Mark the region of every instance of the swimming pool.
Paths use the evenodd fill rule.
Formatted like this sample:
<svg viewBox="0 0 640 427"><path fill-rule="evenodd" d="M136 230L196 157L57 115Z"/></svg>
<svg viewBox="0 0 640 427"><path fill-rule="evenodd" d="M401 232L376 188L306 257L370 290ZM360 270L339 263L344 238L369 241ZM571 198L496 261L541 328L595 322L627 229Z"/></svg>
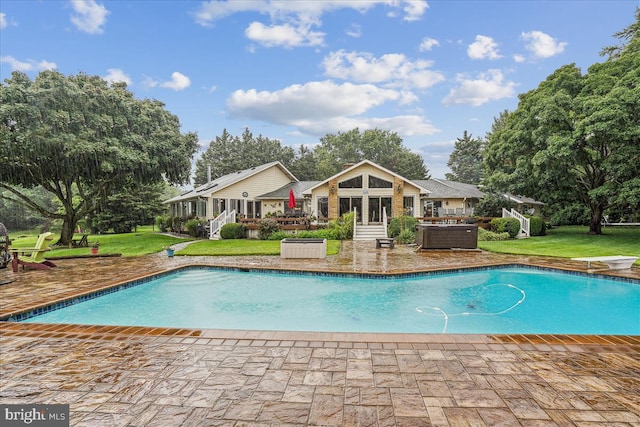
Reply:
<svg viewBox="0 0 640 427"><path fill-rule="evenodd" d="M28 318L26 322L178 327L188 328L354 332L545 334L585 334L640 335L640 283L525 267L493 268L470 271L403 276L334 275L302 274L266 271L245 271L200 267L182 270L114 292Z"/></svg>

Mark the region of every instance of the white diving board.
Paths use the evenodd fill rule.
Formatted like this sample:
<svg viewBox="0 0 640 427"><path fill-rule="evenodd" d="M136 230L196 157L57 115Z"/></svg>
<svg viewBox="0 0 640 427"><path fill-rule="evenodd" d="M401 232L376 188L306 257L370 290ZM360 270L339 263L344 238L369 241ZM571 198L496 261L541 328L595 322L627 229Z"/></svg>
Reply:
<svg viewBox="0 0 640 427"><path fill-rule="evenodd" d="M594 257L572 258L572 260L576 261L580 261L587 262L588 266L587 268L591 269L591 262L601 262L607 264L610 269L618 270L631 268L632 264L640 257L628 256L601 256L599 257Z"/></svg>

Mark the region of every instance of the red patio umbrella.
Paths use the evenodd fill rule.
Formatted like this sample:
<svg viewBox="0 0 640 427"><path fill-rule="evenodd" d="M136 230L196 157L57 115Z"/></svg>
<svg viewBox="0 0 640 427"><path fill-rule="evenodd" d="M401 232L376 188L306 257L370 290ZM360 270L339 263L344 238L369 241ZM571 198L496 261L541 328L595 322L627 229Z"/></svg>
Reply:
<svg viewBox="0 0 640 427"><path fill-rule="evenodd" d="M291 209L295 209L296 207L296 199L294 194L293 189L290 189L289 195L288 206Z"/></svg>

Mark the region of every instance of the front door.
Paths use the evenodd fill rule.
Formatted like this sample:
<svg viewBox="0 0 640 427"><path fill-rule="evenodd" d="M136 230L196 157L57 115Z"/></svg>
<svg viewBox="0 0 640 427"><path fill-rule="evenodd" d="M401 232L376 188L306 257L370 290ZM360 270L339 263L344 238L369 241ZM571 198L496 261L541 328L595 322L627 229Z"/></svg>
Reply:
<svg viewBox="0 0 640 427"><path fill-rule="evenodd" d="M341 216L346 213L351 212L355 208L357 212L357 222L362 223L362 197L339 197L339 215Z"/></svg>
<svg viewBox="0 0 640 427"><path fill-rule="evenodd" d="M391 216L392 197L369 197L368 202L368 223L382 223L383 217L383 208L385 208L387 216L389 219Z"/></svg>

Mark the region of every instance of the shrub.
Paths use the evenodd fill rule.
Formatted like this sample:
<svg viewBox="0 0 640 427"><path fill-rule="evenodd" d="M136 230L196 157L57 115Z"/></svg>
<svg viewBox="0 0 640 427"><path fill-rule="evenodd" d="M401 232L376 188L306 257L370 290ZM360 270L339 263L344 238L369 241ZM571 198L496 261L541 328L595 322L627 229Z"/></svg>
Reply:
<svg viewBox="0 0 640 427"><path fill-rule="evenodd" d="M546 233L546 225L543 219L539 217L535 216L529 217L530 223L530 236L544 236Z"/></svg>
<svg viewBox="0 0 640 427"><path fill-rule="evenodd" d="M270 235L281 230L278 222L272 218L268 217L260 220L257 225L259 234L259 238L262 240L267 240Z"/></svg>
<svg viewBox="0 0 640 427"><path fill-rule="evenodd" d="M331 221L328 225L328 229L334 232L337 240L347 240L352 239L353 235L353 229L354 213L350 212L345 214L340 218Z"/></svg>
<svg viewBox="0 0 640 427"><path fill-rule="evenodd" d="M415 243L416 239L415 231L407 228L408 229L404 229L395 237L398 243L407 244Z"/></svg>
<svg viewBox="0 0 640 427"><path fill-rule="evenodd" d="M397 237L406 230L409 230L415 237L415 227L419 221L417 219L411 216L401 216L392 219L389 225L388 230L389 237L393 238Z"/></svg>
<svg viewBox="0 0 640 427"><path fill-rule="evenodd" d="M499 233L495 233L478 227L478 241L496 241L507 240L511 238L508 232Z"/></svg>
<svg viewBox="0 0 640 427"><path fill-rule="evenodd" d="M200 221L197 219L191 219L186 222L185 226L187 230L187 233L192 237L197 237L198 233L198 226L200 225Z"/></svg>
<svg viewBox="0 0 640 427"><path fill-rule="evenodd" d="M520 230L520 223L518 219L514 218L494 218L490 223L490 231L496 233L500 233L507 232L511 238L515 238L518 234Z"/></svg>
<svg viewBox="0 0 640 427"><path fill-rule="evenodd" d="M229 223L222 226L220 230L220 235L222 239L240 239L245 237L246 228L244 224L236 223Z"/></svg>
<svg viewBox="0 0 640 427"><path fill-rule="evenodd" d="M281 240L285 238L289 238L294 237L293 235L284 231L276 231L267 236L267 238L262 240Z"/></svg>
<svg viewBox="0 0 640 427"><path fill-rule="evenodd" d="M302 231L297 233L296 237L305 238L320 238L330 240L339 240L336 233L334 229L317 229L319 230L307 231Z"/></svg>
<svg viewBox="0 0 640 427"><path fill-rule="evenodd" d="M590 221L590 213L588 208L580 204L573 204L565 207L561 207L553 212L550 219L551 224L556 225L588 225Z"/></svg>

